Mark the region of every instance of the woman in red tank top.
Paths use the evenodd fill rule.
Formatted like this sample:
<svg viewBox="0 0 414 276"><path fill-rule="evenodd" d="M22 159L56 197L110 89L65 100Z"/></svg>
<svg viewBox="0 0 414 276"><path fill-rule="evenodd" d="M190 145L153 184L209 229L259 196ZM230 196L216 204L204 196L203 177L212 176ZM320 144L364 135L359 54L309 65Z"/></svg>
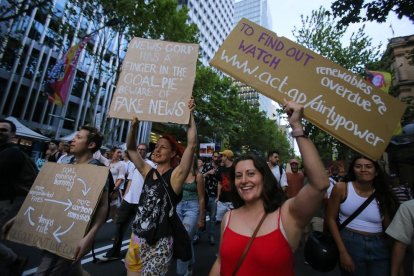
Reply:
<svg viewBox="0 0 414 276"><path fill-rule="evenodd" d="M318 209L329 184L328 177L314 144L304 135L301 121L304 107L293 102L287 102L284 107L293 130L292 135L296 140L303 159L303 164L308 175L310 183L303 188L297 196L285 201L285 196L269 168L265 160L254 155L246 155L235 161L232 177L232 199L235 209L227 213L222 221L220 252L211 270L209 275L234 275L235 268L252 235L263 215L267 214L244 260L239 267L236 275L281 275L285 276L294 275L293 260L293 252L298 246L304 229Z"/></svg>

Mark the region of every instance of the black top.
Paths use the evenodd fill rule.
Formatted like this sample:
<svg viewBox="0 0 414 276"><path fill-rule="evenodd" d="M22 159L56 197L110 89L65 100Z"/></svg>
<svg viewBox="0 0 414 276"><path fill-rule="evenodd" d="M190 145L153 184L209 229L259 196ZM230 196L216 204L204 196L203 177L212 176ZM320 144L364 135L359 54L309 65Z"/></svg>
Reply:
<svg viewBox="0 0 414 276"><path fill-rule="evenodd" d="M222 189L220 193L219 201L224 202L230 202L232 201L231 190L231 172L233 169L233 165L229 167L222 166L220 169L220 178L219 180L221 181Z"/></svg>
<svg viewBox="0 0 414 276"><path fill-rule="evenodd" d="M25 164L24 163L25 159L24 152L13 143L7 143L0 146L0 180L1 183L0 188L1 189L0 196L0 200L9 200L13 199L16 195L20 186L24 185L23 181L21 177L21 173ZM35 178L35 174L31 180L33 184Z"/></svg>
<svg viewBox="0 0 414 276"><path fill-rule="evenodd" d="M144 238L149 245L154 245L160 238L172 236L172 231L169 220L169 216L172 206L175 207L181 199L182 193L179 197L173 190L171 184L171 179L172 169L169 170L162 175L165 183L160 179L154 179L156 176L155 169L152 169L146 176L138 204L137 213L132 226L134 232L139 238Z"/></svg>
<svg viewBox="0 0 414 276"><path fill-rule="evenodd" d="M220 169L218 168L214 171L216 172L212 175L209 174L205 176L205 188L208 196L211 197L215 197L217 196L217 192L218 182L220 178ZM211 163L207 163L203 168L202 172L203 174L215 168L213 166Z"/></svg>

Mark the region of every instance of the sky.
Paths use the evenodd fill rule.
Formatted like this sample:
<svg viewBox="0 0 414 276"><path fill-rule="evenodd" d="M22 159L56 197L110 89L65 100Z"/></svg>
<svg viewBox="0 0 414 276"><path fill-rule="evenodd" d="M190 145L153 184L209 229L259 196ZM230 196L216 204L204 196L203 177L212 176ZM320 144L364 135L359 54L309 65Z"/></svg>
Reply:
<svg viewBox="0 0 414 276"><path fill-rule="evenodd" d="M320 6L324 6L326 10L330 10L330 6L333 0L308 0L304 1L294 0L268 0L268 3L272 17L272 31L276 33L279 36L283 36L292 40L294 40L292 33L295 26L300 28L301 24L301 15L307 16L311 15L312 10L317 10ZM372 38L373 46L377 46L381 43L384 50L390 38L394 37L405 36L414 34L414 24L406 18L400 19L392 12L385 23L365 22L365 34ZM347 34L348 38L353 32L356 32L363 24L352 24L348 29ZM391 24L392 30L390 27Z"/></svg>

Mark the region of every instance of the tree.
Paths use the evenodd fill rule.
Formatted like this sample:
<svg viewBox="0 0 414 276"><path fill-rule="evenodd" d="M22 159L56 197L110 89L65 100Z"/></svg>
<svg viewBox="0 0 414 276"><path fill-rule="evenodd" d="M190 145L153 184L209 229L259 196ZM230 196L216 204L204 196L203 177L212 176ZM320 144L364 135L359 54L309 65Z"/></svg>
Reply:
<svg viewBox="0 0 414 276"><path fill-rule="evenodd" d="M258 108L241 101L238 95L238 89L233 80L227 77L221 77L209 67L205 67L200 64L197 69L197 71L193 94L197 103L196 116L197 127L200 141L211 142L217 142L222 141L224 146L239 152L255 151L262 154L273 148L280 150L282 156L288 158L293 155L293 150L290 145L284 134L277 126L275 122L267 118L263 112L260 112Z"/></svg>
<svg viewBox="0 0 414 276"><path fill-rule="evenodd" d="M411 0L401 0L397 1L393 0L376 0L372 1L358 0L335 0L331 5L332 12L335 17L341 18L338 23L342 26L347 26L351 23L355 23L368 21L385 22L390 12L395 12L400 20L404 15L414 22L414 2ZM361 15L361 10L366 10L366 16Z"/></svg>
<svg viewBox="0 0 414 276"><path fill-rule="evenodd" d="M295 27L293 33L298 43L308 48L355 73L364 74L365 65L379 60L380 56L380 46L372 46L372 39L364 34L364 26L355 33L353 33L349 39L349 45L343 47L344 36L348 27L339 27L337 23L325 9L321 7L316 11L312 11L311 16L306 17L302 16L302 24L300 28ZM324 160L330 160L335 147L338 152L338 158L343 159L349 157L351 150L346 146L331 136L320 130L308 121L305 126Z"/></svg>
<svg viewBox="0 0 414 276"><path fill-rule="evenodd" d="M221 144L223 148L229 148L238 153L253 151L262 155L264 155L268 150L277 149L283 158L287 159L293 156L293 150L285 135L278 127L274 121L266 118L265 114L256 107L251 106L246 103L241 101L238 95L238 86L235 85L234 80L228 77L222 77L211 68L198 64L193 92L197 107L195 111L195 119L197 127L199 142L213 142L217 144ZM167 126L166 131L175 135L180 140L186 141L186 133L181 126L171 124Z"/></svg>

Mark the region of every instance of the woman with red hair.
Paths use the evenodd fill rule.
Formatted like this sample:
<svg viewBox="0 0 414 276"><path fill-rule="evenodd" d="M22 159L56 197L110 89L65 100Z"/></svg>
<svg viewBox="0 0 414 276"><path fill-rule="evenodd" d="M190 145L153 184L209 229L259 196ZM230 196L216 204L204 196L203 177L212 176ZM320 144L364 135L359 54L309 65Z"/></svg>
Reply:
<svg viewBox="0 0 414 276"><path fill-rule="evenodd" d="M152 161L158 165L155 170L145 162L136 150L136 140L137 134L138 120L135 116L132 123L132 128L128 134L127 139L127 147L131 160L142 175L145 180L138 205L136 217L133 223L131 240L126 258L127 275L163 275L167 273L169 264L172 259L173 253L173 235L169 220L172 215L176 206L181 199L183 185L189 173L192 163L193 157L197 144L197 134L195 122L192 112L196 106L192 98L187 105L190 110L190 120L187 132L187 146L183 152L176 140L170 136L166 135L159 139L152 154ZM179 158L180 163L176 164Z"/></svg>

